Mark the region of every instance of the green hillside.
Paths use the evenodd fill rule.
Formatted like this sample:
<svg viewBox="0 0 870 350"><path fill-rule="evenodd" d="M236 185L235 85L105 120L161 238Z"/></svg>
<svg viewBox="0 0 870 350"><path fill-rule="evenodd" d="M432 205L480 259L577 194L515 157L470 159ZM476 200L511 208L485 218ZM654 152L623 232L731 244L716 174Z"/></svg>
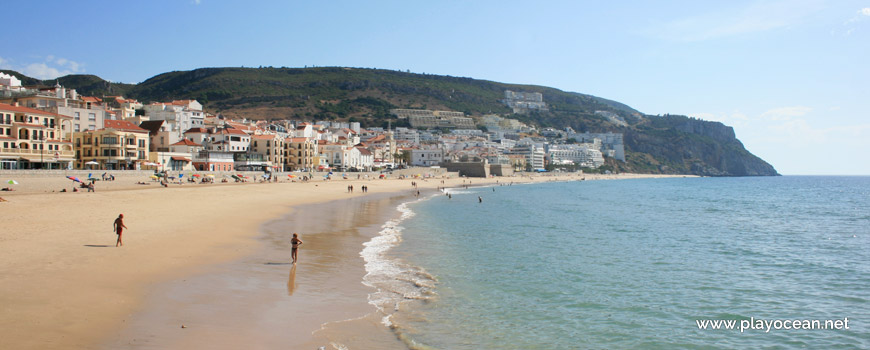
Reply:
<svg viewBox="0 0 870 350"><path fill-rule="evenodd" d="M77 89L83 96L124 95L145 102L191 99L198 99L209 112L231 117L245 117L251 119L290 119L358 121L364 126L401 126L403 122L389 115L388 110L394 108L416 108L460 111L472 116L494 113L541 127L565 128L569 126L579 132L619 132L625 134L626 162L609 162L616 170L649 173L667 173L721 176L778 175L772 166L748 152L734 135L733 129L720 123L703 121L681 116L647 116L617 101L541 86L509 84L469 78L409 73L389 70L335 67L313 68L268 68L206 68L160 74L136 85L110 83L91 75L66 76L59 79L62 85ZM514 115L502 102L505 90L541 93L551 111ZM611 112L627 122L618 124L595 111ZM35 81L11 71L22 80ZM44 81L45 85L54 85L55 81Z"/></svg>

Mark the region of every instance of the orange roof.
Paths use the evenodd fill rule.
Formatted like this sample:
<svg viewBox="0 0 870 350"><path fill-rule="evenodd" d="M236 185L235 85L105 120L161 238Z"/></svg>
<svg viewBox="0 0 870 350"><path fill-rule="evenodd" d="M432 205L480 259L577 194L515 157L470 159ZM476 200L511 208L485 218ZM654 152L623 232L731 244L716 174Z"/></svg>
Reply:
<svg viewBox="0 0 870 350"><path fill-rule="evenodd" d="M86 102L98 103L103 101L100 98L88 96L82 96L81 99Z"/></svg>
<svg viewBox="0 0 870 350"><path fill-rule="evenodd" d="M284 141L286 142L295 143L301 143L305 142L309 140L309 138L299 137L295 137L297 138L288 138Z"/></svg>
<svg viewBox="0 0 870 350"><path fill-rule="evenodd" d="M104 129L114 129L133 132L143 132L147 133L149 131L142 128L129 121L105 120L104 123Z"/></svg>
<svg viewBox="0 0 870 350"><path fill-rule="evenodd" d="M207 129L198 127L196 128L192 128L184 132L185 134L190 133L203 133L208 134L209 132Z"/></svg>
<svg viewBox="0 0 870 350"><path fill-rule="evenodd" d="M191 140L187 139L184 139L171 145L169 146L201 146Z"/></svg>
<svg viewBox="0 0 870 350"><path fill-rule="evenodd" d="M263 140L271 140L275 139L275 135L252 135L252 138Z"/></svg>
<svg viewBox="0 0 870 350"><path fill-rule="evenodd" d="M241 130L232 128L228 128L224 129L221 129L220 133L223 134L234 134L243 135L247 136L248 134Z"/></svg>
<svg viewBox="0 0 870 350"><path fill-rule="evenodd" d="M0 110L7 111L32 114L37 114L45 116L52 116L59 117L72 118L71 116L67 116L31 108L11 105L10 104L0 103Z"/></svg>

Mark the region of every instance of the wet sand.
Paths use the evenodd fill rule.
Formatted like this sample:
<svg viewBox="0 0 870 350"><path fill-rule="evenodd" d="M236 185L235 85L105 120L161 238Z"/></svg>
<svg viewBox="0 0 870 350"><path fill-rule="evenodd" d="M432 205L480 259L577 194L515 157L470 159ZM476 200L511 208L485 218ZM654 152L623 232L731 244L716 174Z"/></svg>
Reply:
<svg viewBox="0 0 870 350"><path fill-rule="evenodd" d="M375 290L360 283L366 273L360 253L363 244L379 233L382 223L399 214L394 207L411 196L399 194L375 194L368 198L358 197L317 204L295 207L290 214L262 224L258 238L259 245L251 254L240 259L210 267L201 273L157 286L143 305L143 310L126 320L126 327L105 344L104 349L180 349L189 348L228 349L251 348L334 349L343 345L353 349L404 349L403 345L388 329L378 322L365 322L366 318L376 320L374 307L367 302L367 296ZM297 231L304 243L299 250L299 261L295 265L290 263L290 236Z"/></svg>

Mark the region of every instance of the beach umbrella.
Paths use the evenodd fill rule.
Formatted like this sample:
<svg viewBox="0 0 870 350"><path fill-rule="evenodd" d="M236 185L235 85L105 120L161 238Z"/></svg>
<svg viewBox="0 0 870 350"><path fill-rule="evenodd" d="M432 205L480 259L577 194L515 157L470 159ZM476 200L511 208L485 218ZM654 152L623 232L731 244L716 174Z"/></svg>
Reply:
<svg viewBox="0 0 870 350"><path fill-rule="evenodd" d="M194 174L191 176L196 177L201 177L201 175L199 174Z"/></svg>
<svg viewBox="0 0 870 350"><path fill-rule="evenodd" d="M185 174L179 174L178 178L181 179L184 175Z"/></svg>
<svg viewBox="0 0 870 350"><path fill-rule="evenodd" d="M216 176L212 174L208 174L205 176L213 178Z"/></svg>
<svg viewBox="0 0 870 350"><path fill-rule="evenodd" d="M154 179L158 179L159 177L156 175L151 175L150 178Z"/></svg>
<svg viewBox="0 0 870 350"><path fill-rule="evenodd" d="M89 161L84 164L88 165L99 165L99 163L95 161Z"/></svg>
<svg viewBox="0 0 870 350"><path fill-rule="evenodd" d="M71 176L67 176L67 178L75 182L80 182L82 181L77 178L78 177Z"/></svg>
<svg viewBox="0 0 870 350"><path fill-rule="evenodd" d="M7 183L11 185L15 185L20 184L15 180L9 180Z"/></svg>

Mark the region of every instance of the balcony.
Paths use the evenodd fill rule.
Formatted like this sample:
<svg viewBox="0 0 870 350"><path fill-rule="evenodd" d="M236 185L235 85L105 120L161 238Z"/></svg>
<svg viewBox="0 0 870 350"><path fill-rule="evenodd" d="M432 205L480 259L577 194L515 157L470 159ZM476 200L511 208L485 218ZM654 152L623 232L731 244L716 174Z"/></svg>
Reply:
<svg viewBox="0 0 870 350"><path fill-rule="evenodd" d="M0 148L0 155L7 157L20 157L32 161L41 161L39 160L51 161L55 159L55 154L57 154L59 160L74 160L74 151L70 150L44 150L32 149L10 148Z"/></svg>

